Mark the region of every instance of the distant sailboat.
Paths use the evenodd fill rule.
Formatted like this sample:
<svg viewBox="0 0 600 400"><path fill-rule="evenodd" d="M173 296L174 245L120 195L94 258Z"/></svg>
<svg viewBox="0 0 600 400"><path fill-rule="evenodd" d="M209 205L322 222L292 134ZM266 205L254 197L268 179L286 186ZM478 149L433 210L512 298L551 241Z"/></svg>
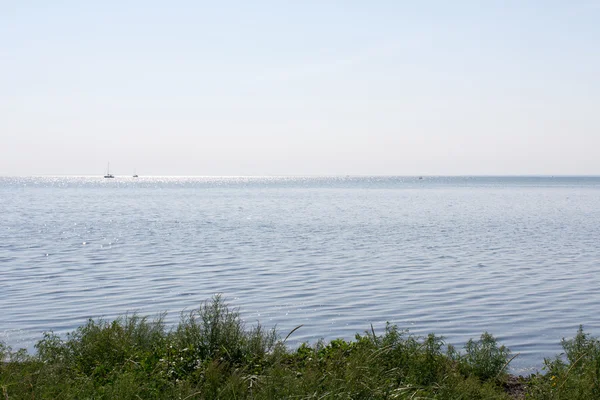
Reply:
<svg viewBox="0 0 600 400"><path fill-rule="evenodd" d="M104 178L114 178L114 175L110 173L110 163L108 163L107 167L107 171L105 175L104 174Z"/></svg>
<svg viewBox="0 0 600 400"><path fill-rule="evenodd" d="M134 171L133 178L138 178L138 174L135 172L135 168Z"/></svg>

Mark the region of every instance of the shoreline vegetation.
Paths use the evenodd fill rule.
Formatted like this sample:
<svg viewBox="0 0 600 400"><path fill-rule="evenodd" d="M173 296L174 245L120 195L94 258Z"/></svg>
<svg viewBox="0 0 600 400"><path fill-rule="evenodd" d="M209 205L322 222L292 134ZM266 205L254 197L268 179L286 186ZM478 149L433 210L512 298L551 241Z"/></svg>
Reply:
<svg viewBox="0 0 600 400"><path fill-rule="evenodd" d="M29 354L23 349L14 351L0 341L0 399L307 399L592 399L600 399L600 342L579 329L574 338L562 340L564 354L545 360L542 372L525 377L511 375L506 371L515 356L486 331L477 339L470 339L461 350L445 344L442 337L431 334L425 337L415 336L389 323L379 335L373 327L349 341L340 339L312 344L305 343L292 350L285 343L301 325L282 337L273 329L266 329L260 325L246 326L235 309L230 308L220 296L215 296L196 309L182 314L178 325L168 330L161 315L153 321L135 314L124 316L113 321L91 320L63 338L49 332L35 345L36 354Z"/></svg>

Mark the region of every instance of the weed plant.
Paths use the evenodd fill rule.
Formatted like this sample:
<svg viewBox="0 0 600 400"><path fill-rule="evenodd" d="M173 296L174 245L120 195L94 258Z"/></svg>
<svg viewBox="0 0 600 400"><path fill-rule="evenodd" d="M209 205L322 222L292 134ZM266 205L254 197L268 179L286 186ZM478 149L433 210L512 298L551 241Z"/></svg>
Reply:
<svg viewBox="0 0 600 400"><path fill-rule="evenodd" d="M509 381L516 382L505 372L510 360L510 351L499 344L491 334L485 333L477 340L469 340L462 352L445 343L442 337L431 334L420 338L388 324L379 336L373 328L351 341L340 339L312 344L305 343L294 349L287 347L274 329L265 329L260 325L246 327L236 310L230 308L219 295L182 315L179 324L170 330L165 327L163 314L153 320L133 314L111 321L91 320L64 338L48 332L36 345L36 354L28 354L24 350L14 351L0 342L0 399L329 399L504 399L517 398L538 399L600 399L600 343L580 329L574 339L562 341L566 356L545 361L545 373L521 379L518 391L506 391Z"/></svg>

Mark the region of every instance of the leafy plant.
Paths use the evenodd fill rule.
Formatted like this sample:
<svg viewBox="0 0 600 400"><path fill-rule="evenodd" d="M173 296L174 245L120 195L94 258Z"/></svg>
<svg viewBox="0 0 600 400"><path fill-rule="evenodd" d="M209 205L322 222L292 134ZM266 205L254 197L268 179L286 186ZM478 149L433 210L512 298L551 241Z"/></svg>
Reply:
<svg viewBox="0 0 600 400"><path fill-rule="evenodd" d="M484 332L478 341L470 339L465 346L465 354L462 358L463 370L470 374L472 374L482 380L488 380L497 377L503 370L507 363L510 352L505 346L498 346L497 340L489 332Z"/></svg>

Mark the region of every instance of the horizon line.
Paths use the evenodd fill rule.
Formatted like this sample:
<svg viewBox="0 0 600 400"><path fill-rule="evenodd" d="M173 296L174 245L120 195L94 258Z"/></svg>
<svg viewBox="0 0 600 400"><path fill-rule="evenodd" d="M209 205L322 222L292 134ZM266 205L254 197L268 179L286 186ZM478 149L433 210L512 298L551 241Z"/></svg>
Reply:
<svg viewBox="0 0 600 400"><path fill-rule="evenodd" d="M288 174L272 175L268 174L254 175L150 175L140 175L135 179L146 178L326 178L356 178L379 177L391 178L391 177L414 178L433 178L456 177L521 177L526 178L537 177L542 178L565 177L600 177L600 174L450 174L446 175L440 174L410 174L406 175L398 174ZM38 177L74 177L97 178L104 178L103 175L93 174L40 174L18 175L10 175L0 174L0 178L9 178L13 177L17 178ZM131 175L122 175L114 174L114 178L135 178Z"/></svg>

